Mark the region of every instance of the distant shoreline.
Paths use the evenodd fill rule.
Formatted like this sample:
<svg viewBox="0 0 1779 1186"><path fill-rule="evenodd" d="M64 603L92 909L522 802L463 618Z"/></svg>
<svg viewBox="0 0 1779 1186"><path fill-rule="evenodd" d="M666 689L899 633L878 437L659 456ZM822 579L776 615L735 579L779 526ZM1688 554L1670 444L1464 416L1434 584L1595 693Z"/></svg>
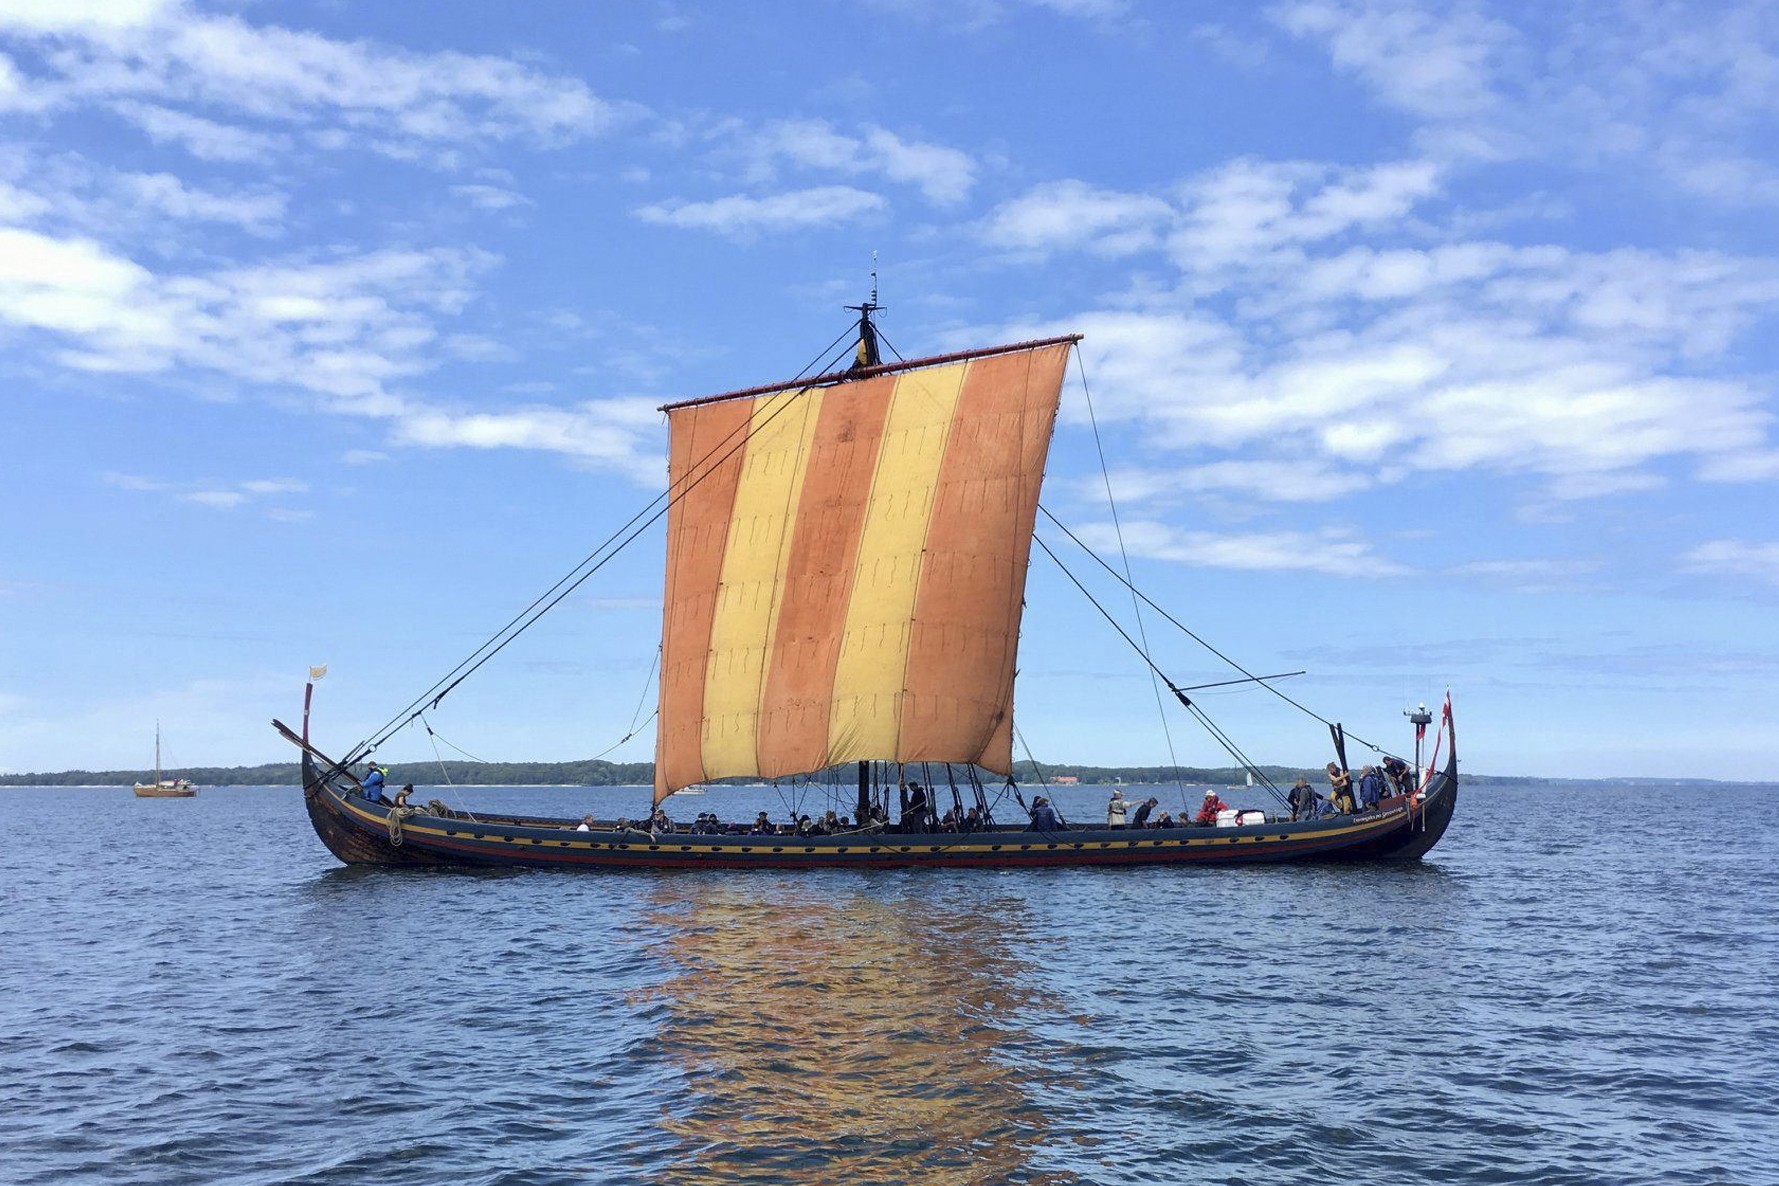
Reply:
<svg viewBox="0 0 1779 1186"><path fill-rule="evenodd" d="M590 760L556 763L512 762L387 763L388 781L393 786L496 786L574 789L646 787L653 784L653 764ZM1176 782L1219 787L1241 787L1247 772L1239 768L1104 767L1046 763L1037 771L1027 761L1015 764L1015 776L1020 785L1093 786L1159 786ZM202 787L300 786L300 768L294 761L253 766L183 768L162 770L162 777L183 777ZM0 787L99 789L127 786L153 779L148 770L77 771L0 774ZM1700 787L1761 784L1719 779L1634 776L1579 779L1464 773L1463 783L1476 787L1498 784L1565 786L1599 784ZM1324 769L1262 766L1258 770L1278 786L1287 786L1301 775L1317 785L1327 782ZM715 780L711 785L758 783L758 779ZM983 772L984 783L994 785L1001 777ZM851 767L840 773L850 780Z"/></svg>

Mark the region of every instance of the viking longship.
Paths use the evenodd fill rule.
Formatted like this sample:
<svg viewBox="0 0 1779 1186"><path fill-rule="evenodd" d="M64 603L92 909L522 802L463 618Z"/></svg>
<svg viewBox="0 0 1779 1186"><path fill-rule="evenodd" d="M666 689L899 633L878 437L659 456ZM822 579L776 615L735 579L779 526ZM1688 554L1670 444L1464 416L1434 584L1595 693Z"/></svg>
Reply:
<svg viewBox="0 0 1779 1186"><path fill-rule="evenodd" d="M1432 714L1417 714L1413 767L1398 759L1388 792L1340 813L1227 813L1218 826L1158 828L1069 823L1013 785L1014 693L1018 637L1042 480L1067 364L1079 334L884 363L869 301L860 307L851 365L803 378L670 405L667 491L506 629L339 761L328 757L302 733L273 722L300 749L307 814L324 845L344 863L578 868L828 868L1168 864L1418 860L1440 840L1457 804L1457 756L1448 695L1423 766L1421 743ZM477 812L432 800L426 807L367 794L354 770L381 743L413 721L661 516L667 520L653 805L635 821L542 818ZM658 808L678 790L700 786L718 799L722 780L839 779L845 771L849 811L838 827L676 828ZM956 809L939 821L935 769L941 770ZM1200 714L1191 690L1166 681L1184 711ZM1346 732L1327 720L1342 766ZM1268 778L1231 745L1246 770L1275 792ZM1274 677L1242 676L1275 692Z"/></svg>

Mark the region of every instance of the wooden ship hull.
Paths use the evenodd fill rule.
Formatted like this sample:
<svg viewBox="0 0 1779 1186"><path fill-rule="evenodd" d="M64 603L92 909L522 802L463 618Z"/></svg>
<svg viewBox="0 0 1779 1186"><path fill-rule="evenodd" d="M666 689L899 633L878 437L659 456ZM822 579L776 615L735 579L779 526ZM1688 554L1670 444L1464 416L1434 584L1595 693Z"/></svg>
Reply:
<svg viewBox="0 0 1779 1186"><path fill-rule="evenodd" d="M656 834L604 820L585 832L577 830L580 820L419 810L410 813L365 799L352 778L309 747L303 752L304 797L310 822L327 850L346 864L564 869L768 869L1001 868L1110 865L1239 865L1297 862L1413 862L1437 845L1453 815L1459 790L1455 738L1444 765L1418 795L1387 798L1373 811L1303 822L1276 822L1238 827L1108 828L1072 825L1056 832L1037 832L1009 824L968 833L879 830L823 836Z"/></svg>

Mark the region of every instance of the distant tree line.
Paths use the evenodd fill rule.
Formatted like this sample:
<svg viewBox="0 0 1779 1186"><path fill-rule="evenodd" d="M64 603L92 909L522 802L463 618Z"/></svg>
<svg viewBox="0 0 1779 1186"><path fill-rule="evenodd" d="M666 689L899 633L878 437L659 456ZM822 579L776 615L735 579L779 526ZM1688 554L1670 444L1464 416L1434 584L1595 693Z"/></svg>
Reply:
<svg viewBox="0 0 1779 1186"><path fill-rule="evenodd" d="M560 762L460 762L386 763L389 784L442 785L553 785L598 786L647 784L653 781L653 763L616 763L600 760ZM163 769L162 778L186 778L201 786L293 786L301 783L300 766L295 762L239 767L195 767ZM152 781L152 770L77 771L0 775L0 786L130 785Z"/></svg>
<svg viewBox="0 0 1779 1186"><path fill-rule="evenodd" d="M653 782L654 767L652 762L615 763L597 759L563 762L471 762L467 761L387 763L389 784L504 786L568 785L585 787L646 785ZM1165 784L1177 781L1221 786L1245 783L1246 771L1238 767L1192 767L1146 766L1104 767L1069 764L1015 763L1014 777L1023 786L1074 778L1080 785ZM163 778L184 777L201 786L294 786L301 782L300 768L295 762L239 767L193 767L162 770ZM152 770L76 771L0 775L0 786L117 786L151 781ZM1324 769L1260 766L1257 770L1277 786L1288 786L1300 775L1314 782L1327 780ZM1474 775L1465 774L1464 781L1475 785L1496 782L1535 783L1578 781ZM814 777L845 784L854 777L851 764ZM1001 781L999 774L978 772L988 786ZM933 768L933 780L943 779L943 766ZM911 766L909 779L926 780ZM714 781L733 783L751 780L727 779ZM960 782L965 773L954 767Z"/></svg>

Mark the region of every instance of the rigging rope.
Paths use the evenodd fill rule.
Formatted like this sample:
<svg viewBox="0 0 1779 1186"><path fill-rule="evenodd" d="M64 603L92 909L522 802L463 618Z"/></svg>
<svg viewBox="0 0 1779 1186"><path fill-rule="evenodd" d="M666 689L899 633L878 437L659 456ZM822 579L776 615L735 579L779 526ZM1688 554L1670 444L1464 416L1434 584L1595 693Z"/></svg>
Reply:
<svg viewBox="0 0 1779 1186"><path fill-rule="evenodd" d="M654 497L597 548L467 657L348 754L340 765L348 765L418 718L428 703L435 708L449 693L581 585L709 477L808 390L801 389L756 423L752 419L736 428L694 464L677 493L671 487ZM786 390L823 364L835 346L852 332L850 328L787 385ZM731 446L729 442L745 429L745 434ZM719 451L724 451L713 463L710 458Z"/></svg>
<svg viewBox="0 0 1779 1186"><path fill-rule="evenodd" d="M1251 681L1257 683L1295 708L1330 728L1335 724L1272 685L1267 677L1256 676L1182 623L1165 609L1123 577L1092 549L1081 540L1046 507L1041 502L1037 509L1083 551L1116 579L1130 588L1133 593L1195 642ZM1348 731L1345 735L1377 753L1384 754L1388 752L1380 746Z"/></svg>
<svg viewBox="0 0 1779 1186"><path fill-rule="evenodd" d="M435 756L450 797L454 801L458 799L455 785L450 776L447 768L438 749L438 743L442 741L447 745L475 761L481 761L439 736L422 715L420 719L431 741ZM392 843L401 843L396 837L398 830L392 826ZM455 808L455 802L451 804Z"/></svg>
<svg viewBox="0 0 1779 1186"><path fill-rule="evenodd" d="M1041 768L1035 759L1021 730L1015 725L1013 731L1042 788L1050 790ZM1058 819L1067 828L1067 821L1058 805L1052 799L1050 804ZM1009 775L1006 785L1014 787L1015 796L1022 807L1026 806L1013 781ZM1049 836L1053 833L1043 833Z"/></svg>
<svg viewBox="0 0 1779 1186"><path fill-rule="evenodd" d="M1147 654L1149 647L1141 606L1131 579L1131 567L1113 491L1081 352L1076 349L1075 359L1101 468L1103 481L1127 584L1130 588L1134 615L1143 651ZM1172 737L1165 705L1156 673L1151 669L1150 678L1158 713L1183 807L1187 805L1186 793Z"/></svg>
<svg viewBox="0 0 1779 1186"><path fill-rule="evenodd" d="M659 714L658 707L646 718L610 746L593 756L589 761L596 761L600 760L620 747L636 736L637 732L657 718Z"/></svg>
<svg viewBox="0 0 1779 1186"><path fill-rule="evenodd" d="M1269 779L1233 743L1154 662L1148 654L1101 604L1040 536L1034 533L1033 540L1057 565L1082 594L1168 687L1185 708L1206 725L1213 738L1246 770L1254 774L1282 803L1283 797Z"/></svg>
<svg viewBox="0 0 1779 1186"><path fill-rule="evenodd" d="M889 350L890 354L894 356L898 362L905 362L906 360L900 353L887 339L883 334L881 329L874 324L873 327L878 343Z"/></svg>
<svg viewBox="0 0 1779 1186"><path fill-rule="evenodd" d="M662 656L663 646L658 643L655 655L651 663L651 667L645 678L644 686L639 698L638 704L630 724L629 736L633 736L638 726L638 719L647 700L647 694Z"/></svg>

